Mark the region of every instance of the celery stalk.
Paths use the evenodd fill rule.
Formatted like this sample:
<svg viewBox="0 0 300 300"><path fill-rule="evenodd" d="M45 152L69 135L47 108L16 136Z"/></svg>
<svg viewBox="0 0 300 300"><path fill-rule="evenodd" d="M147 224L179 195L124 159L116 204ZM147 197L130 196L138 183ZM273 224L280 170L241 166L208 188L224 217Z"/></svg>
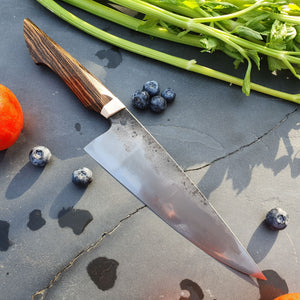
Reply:
<svg viewBox="0 0 300 300"><path fill-rule="evenodd" d="M300 58L296 57L289 56L288 54L281 51L257 44L234 35L223 31L216 28L211 27L207 25L195 22L198 19L193 19L176 14L164 9L160 8L141 0L109 0L112 2L134 10L136 10L142 13L151 15L157 18L174 25L197 33L204 34L215 37L221 40L235 48L242 47L245 49L251 49L261 53L265 55L273 57L281 60L283 56L285 57L292 63L300 64Z"/></svg>
<svg viewBox="0 0 300 300"><path fill-rule="evenodd" d="M227 82L240 86L243 86L243 80L239 78L196 64L196 62L192 60L187 60L158 51L126 40L108 33L82 20L62 7L52 0L37 0L40 4L59 17L75 27L99 39L126 50L146 57L150 58L190 71ZM250 89L278 98L300 104L300 94L292 94L283 92L250 82Z"/></svg>
<svg viewBox="0 0 300 300"><path fill-rule="evenodd" d="M135 18L108 7L92 0L84 0L86 1L78 0L62 0L69 4L77 7L90 13L100 17L111 21L128 28L149 35L179 43L185 44L191 46L197 47L201 47L200 41L198 36L191 34L186 34L182 36L175 34L171 33L166 29L160 26L155 25L150 27L143 26L146 22Z"/></svg>

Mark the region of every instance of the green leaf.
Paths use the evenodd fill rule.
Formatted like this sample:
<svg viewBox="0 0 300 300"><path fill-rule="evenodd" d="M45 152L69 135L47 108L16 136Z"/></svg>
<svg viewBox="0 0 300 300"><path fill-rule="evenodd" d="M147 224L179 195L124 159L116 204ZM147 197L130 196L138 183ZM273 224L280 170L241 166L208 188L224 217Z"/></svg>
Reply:
<svg viewBox="0 0 300 300"><path fill-rule="evenodd" d="M178 34L182 31L177 27L173 25L170 25L165 22L161 20L159 20L159 24L164 28L168 30L169 32L177 35Z"/></svg>
<svg viewBox="0 0 300 300"><path fill-rule="evenodd" d="M217 39L212 37L202 37L204 38L200 38L199 43L200 41L201 46L208 51L211 52L216 51L214 50L218 47L219 43Z"/></svg>
<svg viewBox="0 0 300 300"><path fill-rule="evenodd" d="M145 21L141 23L142 24L138 26L138 29L147 29L152 27L156 25L158 21L158 19L156 18L148 17L144 19L146 20Z"/></svg>
<svg viewBox="0 0 300 300"><path fill-rule="evenodd" d="M300 13L300 2L299 0L297 1L294 0L293 2L295 3L290 3L288 6L288 13L294 15L299 15Z"/></svg>
<svg viewBox="0 0 300 300"><path fill-rule="evenodd" d="M269 57L267 58L269 70L273 72L279 70L279 71L283 69L287 69L287 67L281 60L271 57Z"/></svg>
<svg viewBox="0 0 300 300"><path fill-rule="evenodd" d="M238 68L241 62L242 64L244 61L240 59L236 59L235 61L234 59L233 65L234 63L234 68L237 69L238 69Z"/></svg>
<svg viewBox="0 0 300 300"><path fill-rule="evenodd" d="M291 94L262 86L254 83L250 83L251 61L247 56L246 49L250 49L251 43L247 42L244 50L240 51L248 61L247 73L244 80L197 64L193 61L188 61L184 59L167 54L126 40L108 33L96 27L77 17L69 12L52 0L36 0L50 11L55 14L60 18L71 24L77 28L99 39L121 48L146 57L158 60L180 68L194 72L238 85L243 85L243 90L246 94L250 94L250 88L259 92L278 98L280 98L300 104L300 94ZM86 10L90 10L94 14L96 9L96 1L91 7L84 6L85 1L79 0L62 0L65 2L70 3ZM285 53L276 56L283 57L289 68L294 71L289 64L298 64L296 57ZM261 53L273 55L279 51L271 51L268 48L269 53L265 51L265 47L261 48L259 44L255 48ZM107 13L107 9L99 14L105 18L110 19L113 12ZM217 36L220 40L220 47L222 43L226 44L226 39L230 37L228 36L223 40L218 34ZM130 4L134 3L139 0L125 0ZM246 1L248 0L234 0L236 3ZM230 49L222 45L225 51ZM126 19L124 15L122 18L117 18L122 20ZM214 31L211 31L211 35L213 36ZM229 44L233 45L234 41Z"/></svg>
<svg viewBox="0 0 300 300"><path fill-rule="evenodd" d="M299 43L300 43L300 25L296 25L298 26L295 26L296 32L297 33L295 39L296 42Z"/></svg>
<svg viewBox="0 0 300 300"><path fill-rule="evenodd" d="M199 7L199 5L197 1L187 0L186 1L182 1L182 5L187 7L190 8L195 9L193 8Z"/></svg>
<svg viewBox="0 0 300 300"><path fill-rule="evenodd" d="M184 30L180 32L176 35L179 37L180 38L189 33L191 31L187 30Z"/></svg>
<svg viewBox="0 0 300 300"><path fill-rule="evenodd" d="M214 10L227 10L227 13L229 13L228 10L231 11L237 11L238 9L239 8L235 5L229 2L221 1L204 1L204 5Z"/></svg>
<svg viewBox="0 0 300 300"><path fill-rule="evenodd" d="M252 50L248 50L247 53L250 58L254 61L258 69L259 71L260 69L260 58L257 52L258 51Z"/></svg>
<svg viewBox="0 0 300 300"><path fill-rule="evenodd" d="M295 28L294 27L290 25L291 26L287 26L287 34L285 40L287 42L291 41L292 40L297 36L297 32Z"/></svg>
<svg viewBox="0 0 300 300"><path fill-rule="evenodd" d="M243 56L238 52L234 49L232 47L230 50L228 46L226 46L221 48L220 49L220 50L230 57L234 59L235 59L235 61L243 62ZM236 66L236 64L234 61L234 65Z"/></svg>
<svg viewBox="0 0 300 300"><path fill-rule="evenodd" d="M261 32L266 30L266 25L261 22L265 20L270 17L270 13L266 12L263 12L259 13L255 11L255 15L251 16L251 18L246 22L245 26L249 27L250 28L261 33Z"/></svg>
<svg viewBox="0 0 300 300"><path fill-rule="evenodd" d="M279 50L288 50L288 42L292 40L297 36L297 32L295 28L291 25L286 25L288 24L278 21L280 20L275 20L271 29L269 40L268 47Z"/></svg>
<svg viewBox="0 0 300 300"><path fill-rule="evenodd" d="M251 88L250 89L251 79L251 73L252 65L250 59L248 59L248 65L245 76L243 82L242 91L248 96L249 96Z"/></svg>
<svg viewBox="0 0 300 300"><path fill-rule="evenodd" d="M255 39L256 40L263 40L263 39L260 33L248 27L244 26L238 26L231 32L240 36L241 37L251 40Z"/></svg>
<svg viewBox="0 0 300 300"><path fill-rule="evenodd" d="M293 0L292 3L289 4L289 6L292 4L298 6L300 11L300 0Z"/></svg>

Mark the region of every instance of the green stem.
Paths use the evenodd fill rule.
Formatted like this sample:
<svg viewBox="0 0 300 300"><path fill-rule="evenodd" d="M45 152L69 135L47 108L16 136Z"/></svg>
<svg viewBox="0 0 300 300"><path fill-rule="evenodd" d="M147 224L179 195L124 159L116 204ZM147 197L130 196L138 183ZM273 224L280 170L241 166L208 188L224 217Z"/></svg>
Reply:
<svg viewBox="0 0 300 300"><path fill-rule="evenodd" d="M211 15L199 6L196 6L196 7L192 9L185 6L157 0L146 0L146 2L148 2L152 4L181 15L189 17L195 19L202 17L206 18L207 16L208 18L212 17ZM217 27L224 31L227 31L225 27L220 23L216 21L215 24Z"/></svg>
<svg viewBox="0 0 300 300"><path fill-rule="evenodd" d="M203 15L198 13L200 12L199 11L187 7L176 3L177 4L171 4L173 3L157 0L145 0L148 2L154 5L159 6L169 11L172 11L178 14L180 14L188 17L195 18L196 18Z"/></svg>
<svg viewBox="0 0 300 300"><path fill-rule="evenodd" d="M146 57L150 58L190 71L214 78L243 87L243 80L239 78L202 66L197 65L195 61L191 61L173 56L126 40L115 36L104 31L86 22L72 14L52 0L36 0L42 5L56 15L70 24L83 31L99 39L121 48ZM250 83L250 88L259 92L299 104L300 104L300 94L291 94L279 91L259 85L254 83Z"/></svg>
<svg viewBox="0 0 300 300"><path fill-rule="evenodd" d="M159 26L149 28L145 27L141 27L144 21L141 21L116 11L109 8L94 1L90 0L62 0L67 3L68 3L85 10L91 13L104 18L110 20L119 24L138 31L161 38L162 38L190 45L199 47L201 46L199 37L191 34L183 36L182 35L178 36L174 34L170 34L165 28L157 27ZM249 64L249 60L245 50L239 46L229 40L228 39L227 43L238 51L243 57L247 59Z"/></svg>
<svg viewBox="0 0 300 300"><path fill-rule="evenodd" d="M254 4L244 9L238 11L234 13L228 14L212 17L194 18L194 22L199 23L215 22L218 21L227 20L239 17L244 14L257 8L261 6L262 6L263 0L259 0L261 1L258 1Z"/></svg>
<svg viewBox="0 0 300 300"><path fill-rule="evenodd" d="M275 13L274 12L271 16L271 18L276 19L280 21L296 25L300 25L300 20L299 16L293 16L281 14Z"/></svg>
<svg viewBox="0 0 300 300"><path fill-rule="evenodd" d="M133 1L129 0L111 0L111 2L118 4L131 9L136 10L142 13L149 14L159 19L172 24L179 27L187 30L191 30L195 32L209 34L207 35L212 35L211 33L213 28L210 27L203 24L198 24L194 23L194 20L189 18L178 15L143 1L137 0ZM221 30L215 29L213 36L225 42L239 52L243 57L247 59L248 63L252 64L251 63L245 50L237 44L230 39L231 35ZM206 30L201 30L197 27L205 26ZM230 38L224 38L224 35L228 35Z"/></svg>
<svg viewBox="0 0 300 300"><path fill-rule="evenodd" d="M241 38L232 34L223 31L200 23L195 23L193 19L186 17L181 16L150 4L146 2L139 0L132 1L130 0L109 0L112 2L134 10L138 11L147 15L151 15L166 22L174 25L181 28L210 36L213 36L226 43L229 44L239 51L234 44L238 45L246 49L251 49L263 54L269 56L282 60L283 54L290 63L300 64L300 58L287 55L278 50L272 49L252 42Z"/></svg>
<svg viewBox="0 0 300 300"><path fill-rule="evenodd" d="M116 23L120 25L128 28L148 35L153 36L164 39L174 42L196 47L203 48L200 43L199 36L192 34L179 35L171 33L168 30L160 26L155 25L150 27L143 26L146 22L135 18L111 8L108 7L92 0L61 0L69 4L77 7L88 12L97 16L108 20Z"/></svg>

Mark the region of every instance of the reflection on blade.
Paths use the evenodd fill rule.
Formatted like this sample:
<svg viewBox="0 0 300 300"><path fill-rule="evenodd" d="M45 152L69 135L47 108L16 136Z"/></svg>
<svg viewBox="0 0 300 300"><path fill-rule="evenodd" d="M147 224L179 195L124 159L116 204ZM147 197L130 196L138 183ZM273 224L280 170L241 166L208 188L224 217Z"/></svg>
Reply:
<svg viewBox="0 0 300 300"><path fill-rule="evenodd" d="M105 169L168 224L201 249L216 259L237 270L261 279L266 279L252 258L199 190L191 181L171 157L133 116L126 109L111 118L112 125L109 131L97 138L85 147L86 151Z"/></svg>

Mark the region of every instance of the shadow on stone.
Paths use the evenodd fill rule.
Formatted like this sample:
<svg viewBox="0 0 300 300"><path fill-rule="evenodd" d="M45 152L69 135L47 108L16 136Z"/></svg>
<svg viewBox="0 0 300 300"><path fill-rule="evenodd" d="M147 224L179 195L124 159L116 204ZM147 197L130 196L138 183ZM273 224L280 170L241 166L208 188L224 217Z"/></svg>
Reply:
<svg viewBox="0 0 300 300"><path fill-rule="evenodd" d="M6 191L6 197L9 199L13 199L17 198L25 193L38 179L42 173L44 169L45 168L34 167L29 161L15 176L10 183Z"/></svg>
<svg viewBox="0 0 300 300"><path fill-rule="evenodd" d="M2 150L1 152L0 150L0 164L2 162L5 156L6 150Z"/></svg>
<svg viewBox="0 0 300 300"><path fill-rule="evenodd" d="M253 258L256 263L258 263L263 260L266 255L268 254L275 242L278 235L278 231L273 231L267 228L264 221L258 226L258 227L252 236L249 242L247 249L250 254Z"/></svg>
<svg viewBox="0 0 300 300"><path fill-rule="evenodd" d="M77 204L83 195L85 191L85 189L84 188L80 188L76 186L71 182L69 184L65 186L61 192L58 195L52 204L49 212L49 216L54 219L57 219L59 214L63 208L67 208L75 206L76 202Z"/></svg>
<svg viewBox="0 0 300 300"><path fill-rule="evenodd" d="M264 270L263 273L267 279L266 281L258 279L259 288L260 296L259 300L272 300L280 296L288 293L289 291L286 281L278 275L275 271L271 270Z"/></svg>
<svg viewBox="0 0 300 300"><path fill-rule="evenodd" d="M297 108L287 114L276 124L266 132L247 144L241 146L237 144L237 149L220 157L217 158L206 165L206 172L200 181L198 186L209 199L210 194L220 186L225 179L232 181L233 189L239 194L250 185L253 170L258 166L262 166L266 169L272 170L275 176L284 170L290 167L291 177L296 179L300 174L300 157L295 146L291 142L289 135L292 130L299 130L299 125L295 121L297 118ZM280 156L279 152L287 152Z"/></svg>

